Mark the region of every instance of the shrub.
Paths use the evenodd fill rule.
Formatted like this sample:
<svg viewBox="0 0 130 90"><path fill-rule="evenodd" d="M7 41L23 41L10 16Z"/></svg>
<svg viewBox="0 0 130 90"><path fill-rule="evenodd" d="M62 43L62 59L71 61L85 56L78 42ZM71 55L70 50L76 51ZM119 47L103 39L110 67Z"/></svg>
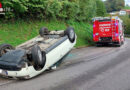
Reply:
<svg viewBox="0 0 130 90"><path fill-rule="evenodd" d="M96 0L97 9L96 14L97 12L97 16L105 16L106 14L106 9L104 3L100 0Z"/></svg>
<svg viewBox="0 0 130 90"><path fill-rule="evenodd" d="M122 16L121 19L123 20L125 27L125 34L130 34L130 18L127 14L126 16Z"/></svg>
<svg viewBox="0 0 130 90"><path fill-rule="evenodd" d="M96 16L97 7L98 5L98 8L100 4L97 3L96 0L3 0L1 1L4 7L9 7L13 9L13 12L6 12L5 19L12 19L10 18L16 19L20 18L25 19L29 18L34 19L52 19L61 19L65 20L68 19L82 21L89 21L92 17ZM103 2L101 1L100 2L103 6ZM101 13L103 12L98 12Z"/></svg>

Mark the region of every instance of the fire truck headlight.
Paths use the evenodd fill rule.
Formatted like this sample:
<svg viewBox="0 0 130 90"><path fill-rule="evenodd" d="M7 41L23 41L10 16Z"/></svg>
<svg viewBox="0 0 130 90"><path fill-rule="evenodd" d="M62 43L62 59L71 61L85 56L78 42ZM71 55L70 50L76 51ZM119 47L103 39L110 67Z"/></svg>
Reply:
<svg viewBox="0 0 130 90"><path fill-rule="evenodd" d="M100 34L98 33L96 33L96 36Z"/></svg>

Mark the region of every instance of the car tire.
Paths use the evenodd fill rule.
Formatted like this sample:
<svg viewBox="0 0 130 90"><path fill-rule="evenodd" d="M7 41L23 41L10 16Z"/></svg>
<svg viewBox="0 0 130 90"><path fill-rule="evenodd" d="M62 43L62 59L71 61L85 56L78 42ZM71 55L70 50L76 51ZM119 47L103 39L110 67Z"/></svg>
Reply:
<svg viewBox="0 0 130 90"><path fill-rule="evenodd" d="M49 32L49 31L46 27L42 27L39 31L40 36L43 37L43 36L48 34Z"/></svg>
<svg viewBox="0 0 130 90"><path fill-rule="evenodd" d="M75 35L74 28L70 27L68 27L65 31L65 35L67 35L71 43L73 43L75 40Z"/></svg>
<svg viewBox="0 0 130 90"><path fill-rule="evenodd" d="M35 45L32 49L31 51L32 55L32 59L34 67L35 70L39 70L43 69L44 65L45 67L46 59L46 54L43 50L43 53L38 45Z"/></svg>
<svg viewBox="0 0 130 90"><path fill-rule="evenodd" d="M6 49L10 50L14 50L15 49L12 45L8 44L1 44L0 47L0 57L9 51L6 51Z"/></svg>

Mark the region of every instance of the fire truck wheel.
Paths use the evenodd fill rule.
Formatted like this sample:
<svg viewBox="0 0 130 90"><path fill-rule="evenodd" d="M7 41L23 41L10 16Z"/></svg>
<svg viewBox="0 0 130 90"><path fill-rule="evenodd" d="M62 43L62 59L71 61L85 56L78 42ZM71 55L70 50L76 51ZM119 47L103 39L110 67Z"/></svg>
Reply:
<svg viewBox="0 0 130 90"><path fill-rule="evenodd" d="M96 44L96 47L100 47L102 45L100 44Z"/></svg>
<svg viewBox="0 0 130 90"><path fill-rule="evenodd" d="M120 35L120 39L117 45L119 48L122 44L121 37Z"/></svg>
<svg viewBox="0 0 130 90"><path fill-rule="evenodd" d="M96 47L100 47L104 44L101 43L96 43Z"/></svg>
<svg viewBox="0 0 130 90"><path fill-rule="evenodd" d="M124 41L122 41L121 43L123 46L124 42Z"/></svg>
<svg viewBox="0 0 130 90"><path fill-rule="evenodd" d="M6 53L10 50L14 50L15 49L12 45L8 44L1 44L0 47L0 57Z"/></svg>
<svg viewBox="0 0 130 90"><path fill-rule="evenodd" d="M122 44L122 42L120 40L117 45L119 48Z"/></svg>
<svg viewBox="0 0 130 90"><path fill-rule="evenodd" d="M75 35L74 28L70 27L68 27L65 32L65 35L67 35L71 43L73 43L75 40Z"/></svg>
<svg viewBox="0 0 130 90"><path fill-rule="evenodd" d="M32 55L32 60L34 68L34 69L38 71L39 70L43 69L44 66L46 62L46 54L43 50L43 53L38 45L35 45L32 49L31 51Z"/></svg>
<svg viewBox="0 0 130 90"><path fill-rule="evenodd" d="M125 39L124 35L123 37L122 46L124 43Z"/></svg>
<svg viewBox="0 0 130 90"><path fill-rule="evenodd" d="M49 33L49 31L46 27L42 27L39 31L40 36L42 37L47 34Z"/></svg>

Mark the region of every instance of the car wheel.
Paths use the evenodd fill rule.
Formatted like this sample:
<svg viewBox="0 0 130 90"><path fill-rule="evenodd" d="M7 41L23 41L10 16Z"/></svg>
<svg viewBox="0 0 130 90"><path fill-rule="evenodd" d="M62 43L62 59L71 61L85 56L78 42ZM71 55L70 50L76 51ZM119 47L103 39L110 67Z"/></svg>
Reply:
<svg viewBox="0 0 130 90"><path fill-rule="evenodd" d="M10 50L14 50L15 49L12 45L8 44L1 44L0 47L0 57L6 53Z"/></svg>
<svg viewBox="0 0 130 90"><path fill-rule="evenodd" d="M73 43L75 40L75 35L74 28L70 27L68 27L65 32L65 35L67 35L71 43Z"/></svg>
<svg viewBox="0 0 130 90"><path fill-rule="evenodd" d="M44 66L46 62L46 53L41 51L40 47L37 45L35 45L32 49L31 51L32 55L32 59L34 67L35 70L39 70L43 69Z"/></svg>
<svg viewBox="0 0 130 90"><path fill-rule="evenodd" d="M49 33L49 31L46 27L42 27L39 31L40 36L42 37L47 34Z"/></svg>

